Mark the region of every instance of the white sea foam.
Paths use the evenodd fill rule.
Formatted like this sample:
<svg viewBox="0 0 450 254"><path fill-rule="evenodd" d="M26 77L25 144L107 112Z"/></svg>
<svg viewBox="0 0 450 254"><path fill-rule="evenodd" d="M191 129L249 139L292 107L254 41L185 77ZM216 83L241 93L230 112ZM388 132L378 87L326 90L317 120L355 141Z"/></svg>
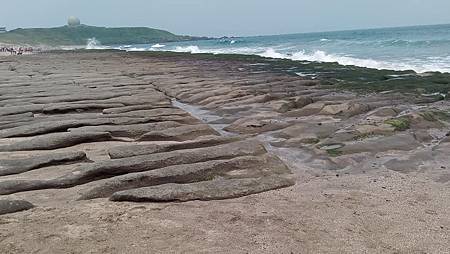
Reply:
<svg viewBox="0 0 450 254"><path fill-rule="evenodd" d="M132 48L128 48L127 51L138 52L147 51L147 48L131 47Z"/></svg>
<svg viewBox="0 0 450 254"><path fill-rule="evenodd" d="M159 44L158 43L153 45L152 44L151 48L162 48L166 46L167 45Z"/></svg>
<svg viewBox="0 0 450 254"><path fill-rule="evenodd" d="M151 46L132 46L128 45L124 46L116 47L116 49L131 51L166 51L183 52L195 54L201 53L224 54L239 54L258 55L263 57L281 59L290 59L296 61L323 62L336 62L342 65L350 65L378 69L403 70L413 70L418 73L431 72L435 71L444 72L450 72L450 56L436 57L431 57L427 59L409 59L377 60L368 58L366 59L343 54L336 54L328 53L322 50L309 51L299 50L294 47L278 47L272 48L262 47L238 47L236 41L230 41L229 46L219 47L209 47L201 48L197 45L177 46L164 45L160 44L155 44ZM98 40L91 38L86 45L86 49L108 49L111 47L102 46ZM319 41L328 41L328 39L324 38Z"/></svg>
<svg viewBox="0 0 450 254"><path fill-rule="evenodd" d="M270 48L268 49L264 52L260 54L259 55L263 57L272 58L289 58L289 56L288 55L276 52L274 49Z"/></svg>
<svg viewBox="0 0 450 254"><path fill-rule="evenodd" d="M419 73L434 71L446 72L450 72L450 66L446 65L445 62L437 62L424 64L420 63L393 62L381 61L370 59L362 59L353 57L334 54L328 54L322 50L317 50L311 53L306 53L305 51L301 51L291 54L285 54L277 52L274 49L270 48L258 55L265 57L274 58L289 59L297 61L329 62L336 62L342 65L350 65L378 69L405 70L413 70Z"/></svg>
<svg viewBox="0 0 450 254"><path fill-rule="evenodd" d="M83 47L71 46L61 46L60 49L63 50L74 50L82 48Z"/></svg>
<svg viewBox="0 0 450 254"><path fill-rule="evenodd" d="M103 46L101 45L100 41L98 41L94 36L93 38L89 38L87 41L87 45L86 45L85 49L108 49L111 47Z"/></svg>
<svg viewBox="0 0 450 254"><path fill-rule="evenodd" d="M370 59L364 59L346 55L336 54L330 54L324 51L318 50L312 52L300 51L291 53L282 53L273 48L255 47L232 47L210 48L201 48L196 45L190 45L188 46L182 46L158 48L153 48L146 49L154 51L158 50L180 52L185 52L195 54L201 53L224 54L239 54L258 55L263 57L279 59L290 59L296 61L325 62L336 62L342 65L350 65L378 69L405 70L413 70L416 72L420 73L436 71L443 72L450 72L450 66L446 63L450 63L450 59L438 58L440 59L429 59L425 62L421 61L407 60L389 61L385 61ZM283 48L281 50L284 52L288 49Z"/></svg>
<svg viewBox="0 0 450 254"><path fill-rule="evenodd" d="M334 54L329 54L324 51L318 50L310 53L305 51L300 51L293 53L281 53L272 48L265 48L257 47L253 48L245 47L222 48L210 49L201 49L199 46L193 45L183 47L178 46L173 49L166 49L169 51L182 52L186 52L194 54L199 53L228 54L253 54L268 58L283 59L290 59L296 61L327 62L336 62L342 65L350 65L378 69L405 70L413 70L416 72L421 73L435 71L446 72L450 72L450 67L446 63L450 62L450 61L443 59L431 61L427 63L420 62L406 61L390 62L371 59L363 59L350 56Z"/></svg>
<svg viewBox="0 0 450 254"><path fill-rule="evenodd" d="M314 74L304 73L300 72L296 72L295 74L301 77L308 77L314 79L316 78L316 75Z"/></svg>
<svg viewBox="0 0 450 254"><path fill-rule="evenodd" d="M190 46L184 47L178 46L172 51L179 52L184 52L196 54L199 53L204 53L203 50L202 52L198 46Z"/></svg>
<svg viewBox="0 0 450 254"><path fill-rule="evenodd" d="M195 54L201 53L222 54L238 54L253 55L257 55L261 52L264 52L265 48L259 47L233 47L215 48L203 49L198 46L194 45L189 45L191 46L177 46L174 48L170 48L162 49L160 50L166 51L183 52Z"/></svg>

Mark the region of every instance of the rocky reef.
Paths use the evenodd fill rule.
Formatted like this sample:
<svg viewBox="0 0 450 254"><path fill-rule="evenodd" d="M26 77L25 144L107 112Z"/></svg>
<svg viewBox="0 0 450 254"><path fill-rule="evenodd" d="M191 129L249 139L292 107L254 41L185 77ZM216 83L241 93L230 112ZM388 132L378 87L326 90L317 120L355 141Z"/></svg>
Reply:
<svg viewBox="0 0 450 254"><path fill-rule="evenodd" d="M15 71L2 70L0 125L1 145L0 174L9 178L0 180L0 195L7 195L30 191L64 189L83 185L84 190L77 199L110 198L114 201L172 201L205 200L233 198L290 186L295 183L290 177L290 171L277 156L268 154L263 143L255 138L243 136L223 137L212 127L172 104L173 97L166 94L144 76L128 73L123 68L112 68L109 72L118 74L105 76L97 71L86 74L86 66L75 63L71 67L60 65L55 69L49 66L36 68L36 63L48 55L38 55L25 59L17 59ZM67 165L70 171L59 175L50 174L50 178L38 179L21 175L34 171ZM53 55L56 64L71 53ZM97 159L95 153L109 154ZM159 77L149 72L148 77ZM85 149L86 143L94 148ZM98 54L100 58L110 54ZM116 60L104 58L105 61Z"/></svg>
<svg viewBox="0 0 450 254"><path fill-rule="evenodd" d="M450 110L448 74L401 72L360 68L329 63L315 63L268 59L254 56L164 53L131 53L111 51L66 51L0 59L0 215L0 253L54 253L89 252L108 253L145 252L151 249L157 252L225 252L231 248L260 253L289 253L300 249L306 252L390 253L411 252L443 253L448 250L450 161Z"/></svg>

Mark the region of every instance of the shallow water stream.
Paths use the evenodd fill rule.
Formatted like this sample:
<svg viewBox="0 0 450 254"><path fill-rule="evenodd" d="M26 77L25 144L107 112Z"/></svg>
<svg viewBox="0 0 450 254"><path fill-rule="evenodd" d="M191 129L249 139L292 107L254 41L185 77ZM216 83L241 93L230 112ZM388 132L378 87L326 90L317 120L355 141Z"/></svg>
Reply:
<svg viewBox="0 0 450 254"><path fill-rule="evenodd" d="M312 161L313 157L310 151L307 151L306 149L287 147L281 147L273 146L271 142L283 141L285 139L276 138L272 136L270 132L255 136L264 146L268 152L273 154L277 156L292 170L305 169L305 161ZM240 134L232 133L224 130L229 124L222 124L210 123L222 119L222 117L208 110L202 109L202 107L188 104L179 101L175 99L172 99L172 105L181 109L189 113L211 127L223 136L236 136Z"/></svg>

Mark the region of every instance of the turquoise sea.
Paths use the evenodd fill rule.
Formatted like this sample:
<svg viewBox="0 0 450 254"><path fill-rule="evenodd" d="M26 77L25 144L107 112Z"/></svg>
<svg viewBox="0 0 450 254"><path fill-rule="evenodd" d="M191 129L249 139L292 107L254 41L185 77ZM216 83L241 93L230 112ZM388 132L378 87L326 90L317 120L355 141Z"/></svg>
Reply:
<svg viewBox="0 0 450 254"><path fill-rule="evenodd" d="M228 38L199 41L191 41L179 43L169 43L150 45L121 45L114 47L130 51L167 51L201 53L251 54L275 58L286 58L294 60L302 60L324 62L337 62L343 65L352 65L380 69L405 70L413 70L420 73L433 71L444 72L450 72L450 24L444 25L423 26L344 31L265 36ZM90 48L96 45L89 45Z"/></svg>

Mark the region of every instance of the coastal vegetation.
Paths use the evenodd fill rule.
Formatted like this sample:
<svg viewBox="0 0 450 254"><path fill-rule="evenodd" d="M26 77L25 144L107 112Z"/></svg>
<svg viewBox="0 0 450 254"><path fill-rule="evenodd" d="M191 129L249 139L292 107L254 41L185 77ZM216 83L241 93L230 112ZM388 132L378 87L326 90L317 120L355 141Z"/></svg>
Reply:
<svg viewBox="0 0 450 254"><path fill-rule="evenodd" d="M450 121L450 112L445 111L441 111L433 110L434 111L430 111L421 113L421 116L426 120L432 122L442 121L446 121L446 122Z"/></svg>
<svg viewBox="0 0 450 254"><path fill-rule="evenodd" d="M390 119L385 121L385 123L390 125L395 128L396 131L404 131L410 128L410 121L409 119L404 117L399 117L401 118Z"/></svg>
<svg viewBox="0 0 450 254"><path fill-rule="evenodd" d="M171 42L201 39L196 37L184 36L176 35L167 31L144 27L124 27L116 28L100 27L83 25L77 26L66 26L51 28L30 28L24 29L20 28L4 33L0 33L0 43L36 45L61 46L76 45L86 45L89 38L95 38L100 41L103 45L143 44L150 43Z"/></svg>

